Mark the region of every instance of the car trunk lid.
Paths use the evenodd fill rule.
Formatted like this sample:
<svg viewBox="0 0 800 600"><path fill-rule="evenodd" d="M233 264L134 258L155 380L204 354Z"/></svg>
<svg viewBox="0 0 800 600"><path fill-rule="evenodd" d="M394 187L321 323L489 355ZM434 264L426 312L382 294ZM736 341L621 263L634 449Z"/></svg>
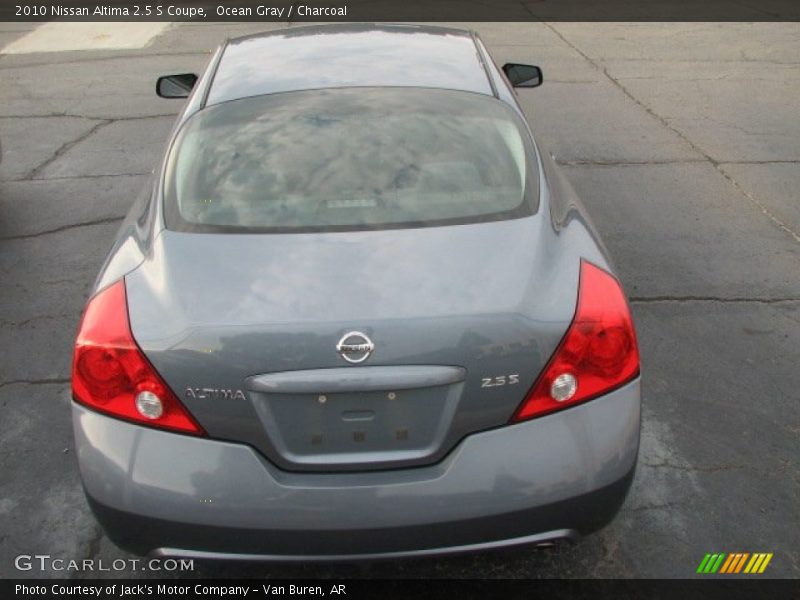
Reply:
<svg viewBox="0 0 800 600"><path fill-rule="evenodd" d="M126 278L131 325L136 339L152 363L212 437L251 444L274 463L288 470L359 470L427 464L438 460L467 434L506 423L565 332L575 306L577 264L565 266L547 257L547 225L538 217L447 227L335 233L253 235L162 232L154 242L152 256ZM374 346L363 361L353 364L341 350L343 341L358 359L368 350L364 339Z"/></svg>

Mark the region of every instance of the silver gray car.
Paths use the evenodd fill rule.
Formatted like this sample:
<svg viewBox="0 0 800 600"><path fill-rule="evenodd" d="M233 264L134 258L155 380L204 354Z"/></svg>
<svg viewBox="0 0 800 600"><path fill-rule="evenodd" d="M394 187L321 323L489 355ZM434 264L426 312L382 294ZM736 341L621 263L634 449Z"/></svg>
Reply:
<svg viewBox="0 0 800 600"><path fill-rule="evenodd" d="M74 435L87 500L112 541L139 554L267 560L347 560L451 553L577 538L609 523L625 499L637 462L640 425L639 355L628 303L606 252L575 193L534 139L517 102L515 87L535 87L543 81L540 68L515 63L498 68L475 33L454 29L416 26L340 25L296 28L229 40L216 51L203 75L166 75L156 83L159 96L188 98L152 180L129 213L93 288L75 342L72 378Z"/></svg>

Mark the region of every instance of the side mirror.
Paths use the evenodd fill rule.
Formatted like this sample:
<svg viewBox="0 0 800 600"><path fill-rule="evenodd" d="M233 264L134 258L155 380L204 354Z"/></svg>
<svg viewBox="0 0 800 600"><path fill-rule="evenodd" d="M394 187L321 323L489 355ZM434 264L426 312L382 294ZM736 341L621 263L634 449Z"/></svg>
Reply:
<svg viewBox="0 0 800 600"><path fill-rule="evenodd" d="M186 74L178 74L159 77L156 84L156 92L159 97L166 98L185 98L189 96L198 78L195 74L188 73Z"/></svg>
<svg viewBox="0 0 800 600"><path fill-rule="evenodd" d="M521 64L507 63L502 68L513 87L530 88L540 86L543 81L543 77L541 69L537 66Z"/></svg>

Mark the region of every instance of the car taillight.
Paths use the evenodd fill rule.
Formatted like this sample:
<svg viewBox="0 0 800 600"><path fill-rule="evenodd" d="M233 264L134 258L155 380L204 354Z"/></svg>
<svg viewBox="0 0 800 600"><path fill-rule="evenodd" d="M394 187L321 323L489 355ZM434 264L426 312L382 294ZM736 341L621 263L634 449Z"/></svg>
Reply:
<svg viewBox="0 0 800 600"><path fill-rule="evenodd" d="M204 430L191 416L144 355L136 343L130 329L124 280L120 280L91 298L84 312L75 344L72 371L72 391L74 400L100 412L138 423L198 435L205 435Z"/></svg>
<svg viewBox="0 0 800 600"><path fill-rule="evenodd" d="M628 305L620 284L611 274L588 262L582 260L581 267L577 308L572 322L553 355L513 417L513 423L556 411L589 400L623 385L639 374L639 357L635 333Z"/></svg>

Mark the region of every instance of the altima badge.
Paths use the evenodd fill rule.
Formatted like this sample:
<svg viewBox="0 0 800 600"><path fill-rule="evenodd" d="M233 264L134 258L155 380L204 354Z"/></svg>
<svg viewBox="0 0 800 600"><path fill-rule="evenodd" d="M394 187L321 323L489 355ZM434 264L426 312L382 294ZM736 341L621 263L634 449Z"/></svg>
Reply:
<svg viewBox="0 0 800 600"><path fill-rule="evenodd" d="M363 362L370 356L374 349L374 345L370 338L363 333L358 331L351 331L343 336L336 345L337 352L347 361L351 363L359 363Z"/></svg>
<svg viewBox="0 0 800 600"><path fill-rule="evenodd" d="M196 399L243 400L247 399L241 390L210 388L195 388L187 387L185 390L185 397L188 399Z"/></svg>

